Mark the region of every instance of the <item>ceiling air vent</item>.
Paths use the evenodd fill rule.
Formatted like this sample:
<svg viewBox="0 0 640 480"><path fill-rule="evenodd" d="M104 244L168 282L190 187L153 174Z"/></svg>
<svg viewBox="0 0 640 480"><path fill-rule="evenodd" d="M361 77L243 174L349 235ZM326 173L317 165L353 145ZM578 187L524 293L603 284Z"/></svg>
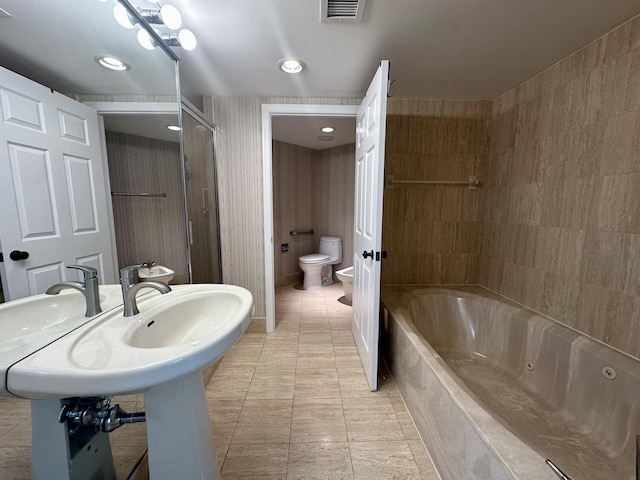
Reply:
<svg viewBox="0 0 640 480"><path fill-rule="evenodd" d="M353 23L361 23L366 0L321 0L321 22L326 23L336 22Z"/></svg>

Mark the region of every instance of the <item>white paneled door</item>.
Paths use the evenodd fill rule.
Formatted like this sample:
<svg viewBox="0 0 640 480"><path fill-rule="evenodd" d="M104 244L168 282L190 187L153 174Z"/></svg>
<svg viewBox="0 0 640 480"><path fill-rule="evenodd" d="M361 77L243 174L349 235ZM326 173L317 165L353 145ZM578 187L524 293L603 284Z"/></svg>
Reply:
<svg viewBox="0 0 640 480"><path fill-rule="evenodd" d="M97 111L5 69L0 68L0 246L4 260L0 265L5 299L11 300L43 292L51 285L66 280L71 273L64 267L75 264L91 266L98 269L101 283L114 283L116 278L114 270L113 252L107 203L110 199L106 181L107 169L102 157ZM72 279L77 279L75 272Z"/></svg>
<svg viewBox="0 0 640 480"><path fill-rule="evenodd" d="M377 390L378 348L380 291L383 190L387 92L388 88L389 61L382 61L369 87L357 114L356 135L356 174L355 209L353 310L352 331L371 391Z"/></svg>

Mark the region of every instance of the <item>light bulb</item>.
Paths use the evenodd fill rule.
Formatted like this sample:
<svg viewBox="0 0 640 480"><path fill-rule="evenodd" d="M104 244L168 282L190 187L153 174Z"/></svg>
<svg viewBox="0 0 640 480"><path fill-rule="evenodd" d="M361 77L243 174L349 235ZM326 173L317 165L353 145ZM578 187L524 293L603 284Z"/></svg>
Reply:
<svg viewBox="0 0 640 480"><path fill-rule="evenodd" d="M177 30L182 24L182 17L179 11L176 7L167 4L160 8L160 16L163 23L169 28L173 30Z"/></svg>
<svg viewBox="0 0 640 480"><path fill-rule="evenodd" d="M155 49L156 45L154 40L146 30L142 29L138 31L137 36L138 41L142 47L146 49L151 50Z"/></svg>
<svg viewBox="0 0 640 480"><path fill-rule="evenodd" d="M330 133L334 132L335 129L332 127L326 126L328 127L323 127L322 126L321 131L325 133Z"/></svg>
<svg viewBox="0 0 640 480"><path fill-rule="evenodd" d="M191 31L187 29L182 29L178 34L178 39L181 47L186 50L192 50L196 48L197 42L195 35Z"/></svg>
<svg viewBox="0 0 640 480"><path fill-rule="evenodd" d="M132 20L127 9L121 4L119 3L115 5L113 10L113 14L118 24L125 28L130 29L134 28L135 24Z"/></svg>

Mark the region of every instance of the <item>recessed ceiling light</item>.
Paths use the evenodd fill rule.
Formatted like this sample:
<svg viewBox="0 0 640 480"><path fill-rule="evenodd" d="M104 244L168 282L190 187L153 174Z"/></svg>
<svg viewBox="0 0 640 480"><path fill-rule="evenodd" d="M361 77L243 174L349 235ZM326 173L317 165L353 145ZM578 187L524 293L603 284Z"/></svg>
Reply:
<svg viewBox="0 0 640 480"><path fill-rule="evenodd" d="M322 132L327 133L331 133L335 131L336 130L332 127L328 126L326 127L322 127L321 130Z"/></svg>
<svg viewBox="0 0 640 480"><path fill-rule="evenodd" d="M179 126L175 125L168 125L167 128L172 131L179 131L182 129Z"/></svg>
<svg viewBox="0 0 640 480"><path fill-rule="evenodd" d="M283 72L288 73L298 73L304 70L305 66L304 62L298 59L294 58L283 58L278 62L278 66Z"/></svg>
<svg viewBox="0 0 640 480"><path fill-rule="evenodd" d="M94 57L95 61L102 66L108 69L118 71L122 71L129 70L131 67L127 63L120 59L114 56L108 55L99 55Z"/></svg>

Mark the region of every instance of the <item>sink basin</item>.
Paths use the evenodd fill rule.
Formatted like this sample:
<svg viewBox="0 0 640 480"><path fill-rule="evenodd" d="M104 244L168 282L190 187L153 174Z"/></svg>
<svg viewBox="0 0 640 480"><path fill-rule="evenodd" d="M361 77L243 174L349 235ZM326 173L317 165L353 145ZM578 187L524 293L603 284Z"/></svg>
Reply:
<svg viewBox="0 0 640 480"><path fill-rule="evenodd" d="M12 396L7 391L5 382L7 369L16 362L49 344L64 335L89 322L91 318L85 317L86 305L84 296L78 291L70 289L61 291L58 295L40 294L8 302L0 305L0 396ZM121 289L119 285L103 285L99 286L101 309L106 311L122 303Z"/></svg>
<svg viewBox="0 0 640 480"><path fill-rule="evenodd" d="M167 307L159 305L146 312L145 319L137 322L135 326L127 330L130 335L125 335L125 340L130 346L142 348L158 348L169 347L181 344L196 344L204 338L216 333L216 331L227 327L227 320L233 316L241 307L242 298L235 291L214 291L207 295L201 295L197 293L186 294L179 297ZM145 320L153 317L151 321Z"/></svg>
<svg viewBox="0 0 640 480"><path fill-rule="evenodd" d="M141 281L157 281L169 284L168 283L174 276L174 271L164 266L156 265L150 268L146 267L142 267L138 269L138 276Z"/></svg>
<svg viewBox="0 0 640 480"><path fill-rule="evenodd" d="M253 304L251 293L240 287L228 285L176 285L172 291L164 295L138 296L138 306L141 313L133 317L124 317L121 308L114 309L16 364L8 371L7 384L9 391L21 397L34 399L47 397L106 396L144 392L150 388L200 370L224 354L242 334L250 322Z"/></svg>

